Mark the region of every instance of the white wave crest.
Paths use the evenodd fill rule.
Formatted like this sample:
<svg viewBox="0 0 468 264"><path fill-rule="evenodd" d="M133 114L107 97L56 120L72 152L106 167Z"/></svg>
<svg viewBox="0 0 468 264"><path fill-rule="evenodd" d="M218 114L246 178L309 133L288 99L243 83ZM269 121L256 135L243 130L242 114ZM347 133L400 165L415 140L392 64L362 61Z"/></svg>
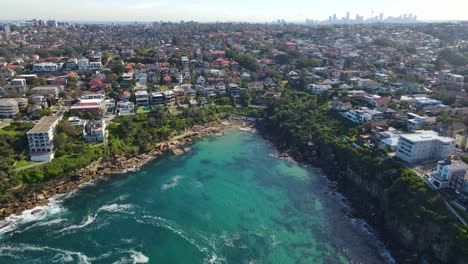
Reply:
<svg viewBox="0 0 468 264"><path fill-rule="evenodd" d="M162 185L161 188L162 192L163 191L176 187L181 179L184 178L181 176L173 176L175 177L171 178L170 182L167 183Z"/></svg>
<svg viewBox="0 0 468 264"><path fill-rule="evenodd" d="M70 251L56 248L48 247L43 247L32 245L24 244L20 244L16 246L0 246L0 256L19 255L17 254L29 251L49 251L56 252L56 255L52 259L52 261L65 262L73 262L76 258L77 263L84 264L89 264L91 259L83 253L79 252Z"/></svg>
<svg viewBox="0 0 468 264"><path fill-rule="evenodd" d="M67 231L79 229L83 228L93 223L95 220L97 216L97 214L93 215L88 215L80 224L76 225L72 225L64 228L59 231L59 233L61 233Z"/></svg>
<svg viewBox="0 0 468 264"><path fill-rule="evenodd" d="M132 263L136 264L137 263L148 263L150 259L141 252L132 250L128 252L131 254Z"/></svg>
<svg viewBox="0 0 468 264"><path fill-rule="evenodd" d="M26 224L34 222L43 220L51 216L60 214L66 210L62 206L62 196L57 196L49 199L49 204L43 206L39 206L29 210L27 210L18 215L12 215L6 218L0 222L0 237L6 234L16 230L20 227Z"/></svg>
<svg viewBox="0 0 468 264"><path fill-rule="evenodd" d="M111 212L127 212L134 207L132 204L109 204L101 207L96 211L100 212L102 211Z"/></svg>

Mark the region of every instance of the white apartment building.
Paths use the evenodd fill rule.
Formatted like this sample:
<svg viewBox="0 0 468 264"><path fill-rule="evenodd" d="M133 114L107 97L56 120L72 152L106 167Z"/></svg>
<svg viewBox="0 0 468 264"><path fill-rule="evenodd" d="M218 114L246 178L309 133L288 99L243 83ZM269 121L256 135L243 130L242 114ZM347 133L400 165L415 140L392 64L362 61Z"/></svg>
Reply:
<svg viewBox="0 0 468 264"><path fill-rule="evenodd" d="M7 118L12 118L19 112L19 108L18 104L15 100L6 98L8 99L0 99L0 117Z"/></svg>
<svg viewBox="0 0 468 264"><path fill-rule="evenodd" d="M134 103L130 102L126 102L121 101L117 102L117 107L116 112L117 116L123 116L134 115L135 113L134 107Z"/></svg>
<svg viewBox="0 0 468 264"><path fill-rule="evenodd" d="M173 91L163 91L163 93L164 97L167 102L173 101L175 100L175 96Z"/></svg>
<svg viewBox="0 0 468 264"><path fill-rule="evenodd" d="M154 105L160 105L164 103L164 97L163 93L159 92L153 92L155 93L151 93L151 104Z"/></svg>
<svg viewBox="0 0 468 264"><path fill-rule="evenodd" d="M78 60L78 70L88 70L89 66L89 60L85 58L81 58L83 59Z"/></svg>
<svg viewBox="0 0 468 264"><path fill-rule="evenodd" d="M432 184L435 189L448 188L450 187L450 183L454 177L460 176L464 177L468 170L468 165L460 160L453 160L448 159L439 161L436 168L433 172L429 179L430 183Z"/></svg>
<svg viewBox="0 0 468 264"><path fill-rule="evenodd" d="M92 121L87 125L85 130L84 137L85 141L90 142L103 142L107 140L106 123L104 119L100 120L96 120Z"/></svg>
<svg viewBox="0 0 468 264"><path fill-rule="evenodd" d="M428 124L427 119L427 117L420 116L416 114L412 113L409 113L407 114L408 118L407 129L410 131L414 131L419 129L425 125Z"/></svg>
<svg viewBox="0 0 468 264"><path fill-rule="evenodd" d="M35 87L31 89L31 93L34 95L39 95L44 96L50 98L58 98L59 96L60 91L63 91L63 87L59 86L38 86L40 87Z"/></svg>
<svg viewBox="0 0 468 264"><path fill-rule="evenodd" d="M60 64L49 62L45 62L41 63L38 63L34 64L33 69L34 72L55 72L62 68L62 64Z"/></svg>
<svg viewBox="0 0 468 264"><path fill-rule="evenodd" d="M26 79L22 78L17 78L13 79L10 83L10 85L15 86L26 86L27 84Z"/></svg>
<svg viewBox="0 0 468 264"><path fill-rule="evenodd" d="M79 102L82 103L86 103L93 102L100 103L104 102L105 98L105 95L101 93L90 93L83 95L79 98Z"/></svg>
<svg viewBox="0 0 468 264"><path fill-rule="evenodd" d="M365 107L363 107L357 110L351 110L345 113L344 116L346 118L353 122L362 124L368 121L372 121L379 120L383 119L383 113L378 111L369 109Z"/></svg>
<svg viewBox="0 0 468 264"><path fill-rule="evenodd" d="M76 58L71 58L67 60L66 67L67 70L72 70L76 69L76 68L78 64L78 59Z"/></svg>
<svg viewBox="0 0 468 264"><path fill-rule="evenodd" d="M88 69L91 70L100 70L102 67L102 63L100 62L90 62L88 66Z"/></svg>
<svg viewBox="0 0 468 264"><path fill-rule="evenodd" d="M145 106L149 105L149 96L147 91L136 91L135 94L135 100L137 105L140 106Z"/></svg>
<svg viewBox="0 0 468 264"><path fill-rule="evenodd" d="M321 94L326 92L332 88L331 85L325 85L313 84L309 84L308 87L308 91L313 94Z"/></svg>
<svg viewBox="0 0 468 264"><path fill-rule="evenodd" d="M397 147L396 157L397 157L408 163L414 163L435 160L445 159L451 156L455 147L455 140L452 138L439 136L437 132L433 131L417 131L414 133L400 135Z"/></svg>
<svg viewBox="0 0 468 264"><path fill-rule="evenodd" d="M55 153L53 144L53 140L56 133L56 129L59 123L63 116L45 116L30 130L27 133L28 142L31 160L34 161L44 162L45 161L51 161L54 157Z"/></svg>

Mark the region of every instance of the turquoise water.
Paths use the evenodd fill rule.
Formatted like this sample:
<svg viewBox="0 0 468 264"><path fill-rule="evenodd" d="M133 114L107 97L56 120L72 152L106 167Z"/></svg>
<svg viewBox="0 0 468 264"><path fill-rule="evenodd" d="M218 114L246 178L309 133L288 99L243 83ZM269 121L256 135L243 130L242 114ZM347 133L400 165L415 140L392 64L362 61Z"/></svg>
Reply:
<svg viewBox="0 0 468 264"><path fill-rule="evenodd" d="M382 263L385 251L371 235L363 222L346 216L347 208L339 195L331 192L326 179L314 169L303 167L291 161L275 158L275 149L259 136L250 132L232 131L221 137L209 137L197 142L188 153L180 156L170 156L151 162L140 170L87 186L74 193L52 201L49 206L42 208L42 214L32 215L28 212L11 220L13 224L1 229L0 248L0 263Z"/></svg>

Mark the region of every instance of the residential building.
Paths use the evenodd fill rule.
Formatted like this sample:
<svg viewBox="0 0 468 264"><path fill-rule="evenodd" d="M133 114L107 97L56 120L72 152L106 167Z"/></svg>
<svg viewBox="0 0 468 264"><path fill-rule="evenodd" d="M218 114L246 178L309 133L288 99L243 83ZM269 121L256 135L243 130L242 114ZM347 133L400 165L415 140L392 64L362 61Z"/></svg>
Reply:
<svg viewBox="0 0 468 264"><path fill-rule="evenodd" d="M149 104L149 96L147 91L136 91L135 93L135 97L136 105L141 106L148 106Z"/></svg>
<svg viewBox="0 0 468 264"><path fill-rule="evenodd" d="M40 87L35 87L31 89L31 93L34 95L41 95L48 98L52 98L57 99L59 96L59 94L62 90L63 92L63 87L59 86L38 86Z"/></svg>
<svg viewBox="0 0 468 264"><path fill-rule="evenodd" d="M80 113L87 113L91 114L95 116L99 116L102 115L103 111L103 107L102 103L94 102L85 102L81 103L81 102L70 107L70 114L73 115L77 115Z"/></svg>
<svg viewBox="0 0 468 264"><path fill-rule="evenodd" d="M105 100L104 101L104 106L106 110L107 113L113 113L115 109L116 103L114 99L107 99Z"/></svg>
<svg viewBox="0 0 468 264"><path fill-rule="evenodd" d="M11 118L15 117L16 114L19 113L19 108L18 104L15 100L8 98L4 99L0 99L0 117L5 118Z"/></svg>
<svg viewBox="0 0 468 264"><path fill-rule="evenodd" d="M88 66L88 69L91 70L100 70L102 67L102 63L100 62L90 62Z"/></svg>
<svg viewBox="0 0 468 264"><path fill-rule="evenodd" d="M162 92L166 101L166 102L170 102L175 100L175 96L173 91L164 91Z"/></svg>
<svg viewBox="0 0 468 264"><path fill-rule="evenodd" d="M438 162L436 168L430 176L429 181L435 189L449 188L449 187L460 194L463 189L464 181L465 176L468 171L468 165L460 160L456 160L446 159ZM464 179L462 180L459 182L460 179Z"/></svg>
<svg viewBox="0 0 468 264"><path fill-rule="evenodd" d="M423 117L413 113L408 113L407 115L408 119L407 128L409 131L414 131L419 129L428 124L427 117Z"/></svg>
<svg viewBox="0 0 468 264"><path fill-rule="evenodd" d="M134 115L135 113L134 107L135 107L134 103L130 102L126 102L120 101L118 102L117 103L117 107L116 112L117 116L123 116Z"/></svg>
<svg viewBox="0 0 468 264"><path fill-rule="evenodd" d="M89 60L85 58L81 58L83 59L78 60L77 66L78 64L78 70L82 71L84 70L88 70L89 66Z"/></svg>
<svg viewBox="0 0 468 264"><path fill-rule="evenodd" d="M351 110L345 113L344 116L348 119L353 122L362 124L363 123L370 121L382 120L383 118L383 113L382 113L378 111L369 109L365 107L361 107L360 109L355 110Z"/></svg>
<svg viewBox="0 0 468 264"><path fill-rule="evenodd" d="M49 62L45 62L41 63L38 63L34 64L33 69L34 72L55 72L62 68L62 64L60 64Z"/></svg>
<svg viewBox="0 0 468 264"><path fill-rule="evenodd" d="M230 95L237 98L241 96L241 90L239 86L240 85L234 84L229 84L228 87L229 95Z"/></svg>
<svg viewBox="0 0 468 264"><path fill-rule="evenodd" d="M433 160L438 160L447 158L451 156L455 147L455 140L452 138L439 136L438 132L432 131L417 131L414 133L400 135L397 148L396 157L408 163L415 163Z"/></svg>
<svg viewBox="0 0 468 264"><path fill-rule="evenodd" d="M75 70L77 67L78 63L78 59L76 58L72 58L68 59L68 60L66 64L66 69L70 71L71 70Z"/></svg>
<svg viewBox="0 0 468 264"><path fill-rule="evenodd" d="M456 74L448 73L447 73L443 75L443 78L442 83L446 85L448 89L461 91L462 89L463 91L464 83L464 76Z"/></svg>
<svg viewBox="0 0 468 264"><path fill-rule="evenodd" d="M332 108L338 111L347 111L352 108L352 104L350 102L346 102L334 101L332 103Z"/></svg>
<svg viewBox="0 0 468 264"><path fill-rule="evenodd" d="M27 84L26 79L22 78L17 78L13 79L10 83L10 85L15 86L26 86Z"/></svg>
<svg viewBox="0 0 468 264"><path fill-rule="evenodd" d="M133 57L135 54L135 53L133 49L127 49L122 51L122 56L124 59Z"/></svg>
<svg viewBox="0 0 468 264"><path fill-rule="evenodd" d="M313 94L321 94L326 92L332 88L331 85L325 85L313 84L309 84L308 87L308 91Z"/></svg>
<svg viewBox="0 0 468 264"><path fill-rule="evenodd" d="M105 98L105 95L101 93L88 93L83 95L79 98L79 102L82 103L88 103L93 102L100 103L104 102Z"/></svg>
<svg viewBox="0 0 468 264"><path fill-rule="evenodd" d="M56 129L59 123L63 116L45 116L30 130L27 133L28 143L30 156L32 161L49 162L54 158L55 152L53 144L53 140L56 133Z"/></svg>
<svg viewBox="0 0 468 264"><path fill-rule="evenodd" d="M151 104L154 105L160 105L164 103L164 97L163 93L159 92L153 92L155 93L151 93L150 98L151 96Z"/></svg>
<svg viewBox="0 0 468 264"><path fill-rule="evenodd" d="M95 120L88 122L85 129L84 138L86 142L103 142L107 140L106 121L103 119L100 120Z"/></svg>
<svg viewBox="0 0 468 264"><path fill-rule="evenodd" d="M456 141L455 145L457 146L455 147L464 151L468 151L468 132L464 132L456 134Z"/></svg>

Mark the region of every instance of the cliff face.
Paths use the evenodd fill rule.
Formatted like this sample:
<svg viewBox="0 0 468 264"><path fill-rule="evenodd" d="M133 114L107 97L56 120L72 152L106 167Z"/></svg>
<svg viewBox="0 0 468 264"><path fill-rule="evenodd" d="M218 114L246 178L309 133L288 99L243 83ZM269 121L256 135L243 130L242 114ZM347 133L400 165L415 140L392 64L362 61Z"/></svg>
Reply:
<svg viewBox="0 0 468 264"><path fill-rule="evenodd" d="M259 128L260 132L267 138L277 143L281 151L286 151L299 162L312 163L321 167L331 180L337 181L339 191L345 195L351 203L358 216L365 219L379 231L398 263L468 263L460 253L456 252L454 245L454 234L449 234L440 223L423 218L416 222L406 221L397 216L396 212L392 209L390 196L381 180L375 177L363 177L364 174L338 163L336 156L331 147L300 143L288 144L281 142L271 133L271 129L266 130Z"/></svg>

